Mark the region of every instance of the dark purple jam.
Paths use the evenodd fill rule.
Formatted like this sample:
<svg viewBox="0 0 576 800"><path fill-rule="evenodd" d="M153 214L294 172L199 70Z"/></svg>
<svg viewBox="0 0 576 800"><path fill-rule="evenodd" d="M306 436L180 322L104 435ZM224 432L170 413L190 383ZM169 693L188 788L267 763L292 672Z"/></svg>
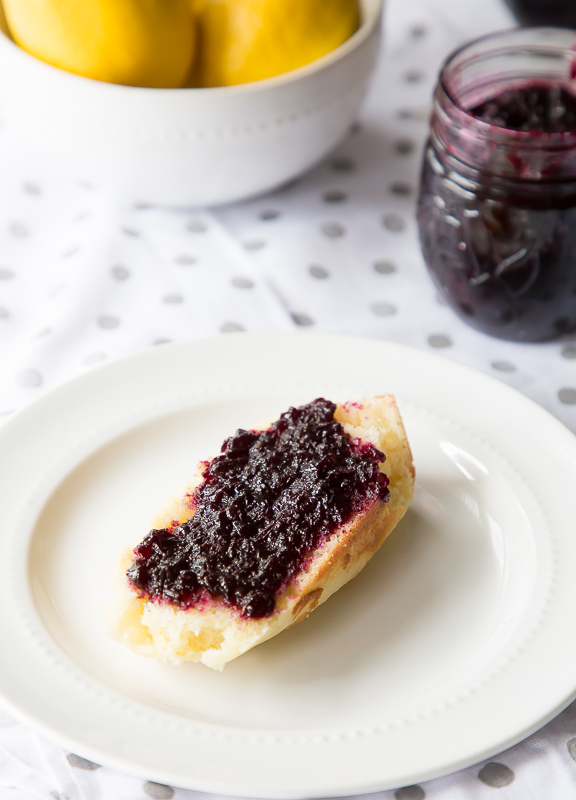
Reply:
<svg viewBox="0 0 576 800"><path fill-rule="evenodd" d="M576 97L559 84L532 83L505 91L470 109L471 114L492 125L517 131L547 133L562 133L568 131L576 131Z"/></svg>
<svg viewBox="0 0 576 800"><path fill-rule="evenodd" d="M468 324L488 334L505 339L529 342L549 341L576 332L576 181L573 175L575 153L576 97L565 84L536 81L511 87L459 113L460 128L438 115L432 123L438 133L431 137L425 153L418 209L420 240L427 267L443 299ZM449 99L445 95L439 100L448 107Z"/></svg>
<svg viewBox="0 0 576 800"><path fill-rule="evenodd" d="M570 28L576 28L576 3L572 0L507 0L508 5L520 24L530 26L550 26Z"/></svg>
<svg viewBox="0 0 576 800"><path fill-rule="evenodd" d="M310 553L356 512L369 508L379 499L389 500L388 479L378 468L386 457L373 446L352 440L334 418L335 404L322 398L299 408L291 408L265 432L239 430L222 445L222 454L206 465L203 482L193 497L194 516L186 523L167 529L151 531L136 549L133 565L127 573L131 583L154 600L174 603L183 608L190 608L210 598L234 606L246 617L258 618L271 614L275 608L276 596L302 567Z"/></svg>

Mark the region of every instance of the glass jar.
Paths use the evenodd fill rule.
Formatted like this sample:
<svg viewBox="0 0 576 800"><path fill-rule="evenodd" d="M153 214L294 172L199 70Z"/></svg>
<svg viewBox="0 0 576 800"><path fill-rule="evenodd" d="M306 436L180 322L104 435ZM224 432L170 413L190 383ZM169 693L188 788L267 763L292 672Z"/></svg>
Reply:
<svg viewBox="0 0 576 800"><path fill-rule="evenodd" d="M442 297L464 321L481 331L503 339L530 342L553 340L576 331L576 125L563 132L516 130L480 118L477 114L490 100L537 86L549 92L562 90L576 107L575 63L576 32L558 28L519 28L479 38L454 52L443 65L434 98L429 137L424 156L418 211L420 240L427 267Z"/></svg>

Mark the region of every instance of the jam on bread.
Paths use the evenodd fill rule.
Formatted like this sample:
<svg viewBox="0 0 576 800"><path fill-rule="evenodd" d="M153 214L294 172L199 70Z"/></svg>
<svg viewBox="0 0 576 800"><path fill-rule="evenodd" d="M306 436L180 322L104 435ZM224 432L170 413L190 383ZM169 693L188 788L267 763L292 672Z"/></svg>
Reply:
<svg viewBox="0 0 576 800"><path fill-rule="evenodd" d="M317 606L361 570L405 512L412 497L414 476L409 445L392 395L339 405L321 398L283 413L277 421L262 430L239 430L223 443L220 455L199 465L196 477L182 496L158 515L153 528L133 550L122 557L122 578L112 635L140 653L176 663L187 660L200 661L218 670L238 655L306 617Z"/></svg>
<svg viewBox="0 0 576 800"><path fill-rule="evenodd" d="M299 408L291 408L265 432L239 430L223 444L221 454L206 465L202 482L193 495L194 516L188 521L174 527L151 531L136 549L134 562L127 574L133 585L157 601L175 602L182 608L192 607L207 597L235 606L243 616L257 618L273 613L277 594L300 569L305 557L355 513L371 506L379 498L387 502L389 479L378 467L386 458L372 445L355 442L333 417L337 405L321 398Z"/></svg>

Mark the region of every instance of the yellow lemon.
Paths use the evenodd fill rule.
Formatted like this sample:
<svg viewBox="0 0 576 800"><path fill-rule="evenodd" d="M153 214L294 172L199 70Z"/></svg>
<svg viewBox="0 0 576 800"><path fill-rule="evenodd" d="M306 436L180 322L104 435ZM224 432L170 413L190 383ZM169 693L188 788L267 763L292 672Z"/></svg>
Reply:
<svg viewBox="0 0 576 800"><path fill-rule="evenodd" d="M330 52L349 38L359 26L359 12L357 0L191 0L197 18L198 34L198 52L195 75L198 85L205 86L229 85L255 81L278 75L305 65Z"/></svg>
<svg viewBox="0 0 576 800"><path fill-rule="evenodd" d="M68 71L98 80L128 85L158 87L177 87L185 83L194 58L195 42L194 23L188 0L3 0L6 17L13 38L18 45L33 55L53 65Z"/></svg>

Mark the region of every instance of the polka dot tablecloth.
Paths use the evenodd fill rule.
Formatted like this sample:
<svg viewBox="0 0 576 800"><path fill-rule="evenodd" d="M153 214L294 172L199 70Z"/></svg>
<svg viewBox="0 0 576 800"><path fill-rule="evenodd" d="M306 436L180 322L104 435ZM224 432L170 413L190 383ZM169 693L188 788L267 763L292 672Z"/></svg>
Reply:
<svg viewBox="0 0 576 800"><path fill-rule="evenodd" d="M310 173L271 195L213 211L165 210L119 200L30 150L0 114L0 423L50 389L108 361L168 342L238 331L306 329L371 337L432 349L495 376L536 400L576 433L576 340L543 345L519 345L490 339L464 326L439 299L425 271L416 236L414 204L432 91L441 61L453 47L474 36L512 24L511 16L498 0L387 0L385 44L372 86L358 120L336 151ZM41 737L0 709L0 800L194 800L203 794L122 775L67 751ZM376 794L381 800L576 798L576 705L572 705L536 735L494 758L444 778Z"/></svg>

